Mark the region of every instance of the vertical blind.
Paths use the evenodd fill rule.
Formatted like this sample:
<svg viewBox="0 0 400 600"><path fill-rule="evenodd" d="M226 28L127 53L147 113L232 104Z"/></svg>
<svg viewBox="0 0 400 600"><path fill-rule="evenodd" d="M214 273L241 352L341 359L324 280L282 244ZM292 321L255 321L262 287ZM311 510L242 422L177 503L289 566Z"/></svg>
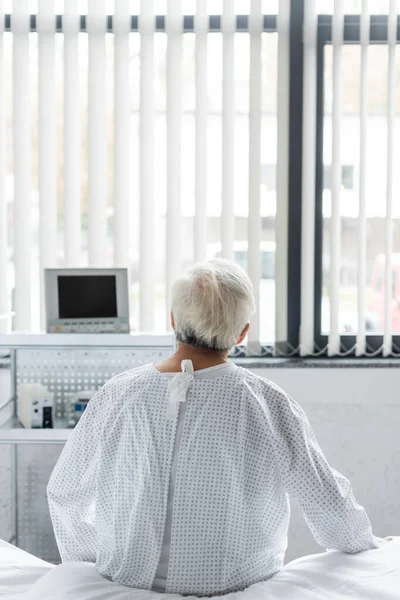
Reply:
<svg viewBox="0 0 400 600"><path fill-rule="evenodd" d="M249 101L249 202L248 229L248 264L249 274L253 282L255 298L260 298L261 265L259 260L261 237L260 208L260 184L261 140L261 83L262 79L261 60L261 44L262 22L261 0L256 0L251 3L251 10L249 22L250 42L250 78ZM248 346L250 352L259 353L260 351L258 334L260 326L259 315L257 311L252 324L252 330L249 335Z"/></svg>
<svg viewBox="0 0 400 600"><path fill-rule="evenodd" d="M31 295L31 275L30 242L32 234L32 217L31 198L32 176L31 145L31 129L29 105L27 107L27 99L30 95L29 84L29 22L27 18L28 10L27 0L23 0L15 4L12 24L13 42L13 73L12 77L13 85L13 158L14 180L14 264L16 285L15 290L15 310L18 316L16 321L20 330L29 330L31 325L31 306L29 302Z"/></svg>
<svg viewBox="0 0 400 600"><path fill-rule="evenodd" d="M195 104L196 108L195 121L195 207L196 217L194 235L194 259L199 262L206 255L207 225L207 162L208 140L208 115L207 68L208 55L207 48L208 25L207 2L197 2L196 7L195 33L196 37L195 60Z"/></svg>
<svg viewBox="0 0 400 600"><path fill-rule="evenodd" d="M106 134L106 54L105 35L106 31L105 8L104 0L89 0L88 5L87 25L88 39L88 109L87 113L88 129L88 233L89 266L100 267L104 265L106 261L107 231L106 213L107 183ZM115 33L115 38L119 39L119 34Z"/></svg>
<svg viewBox="0 0 400 600"><path fill-rule="evenodd" d="M154 95L154 23L153 2L142 0L139 29L141 37L140 60L141 64L140 81L140 194L141 201L140 220L140 327L142 331L154 331L154 297L155 289L153 251L154 243L154 186L153 181L155 176L154 163L154 120L155 116Z"/></svg>
<svg viewBox="0 0 400 600"><path fill-rule="evenodd" d="M330 26L331 64L325 50L318 47L318 5L316 0L305 0L304 11L303 149L302 164L302 254L300 352L303 356L326 353L331 356L354 353L358 356L382 353L383 356L399 355L393 344L396 313L399 298L395 296L397 276L394 251L395 219L399 217L399 207L396 194L396 164L398 132L399 65L397 59L399 3L395 0L388 0L388 11L383 15L375 16L376 4L371 0L363 0L359 14L359 39L354 17L346 16L344 0L334 0L331 18L320 21L320 28ZM346 211L346 194L343 176L346 148L354 139L358 139L358 156L354 156L354 192L357 196L355 239L355 297L353 301L355 320L351 329L355 342L353 347L343 344L344 318L349 319L343 308L343 287L343 272L346 268L345 244L349 239L348 231L343 230ZM375 73L371 68L371 50L377 43L387 51L387 55L380 54L379 73L385 73L385 83L378 92L382 94L385 118L384 134L386 145L376 142L376 130L371 127L370 104ZM370 185L372 176L379 181L381 193L374 198L373 210L383 217L381 254L375 257L375 262L367 255L369 222L371 216ZM327 242L319 249L315 249L316 197L316 168L319 159L323 169L330 168L330 196L325 198L326 181L321 182L322 194L320 210ZM347 95L347 102L354 101L358 122L356 133L351 128L348 106L344 105L346 66L344 52L348 41L358 53L347 54L347 60L359 61L359 73L354 73L354 88L359 97ZM326 286L327 304L315 302L316 287L314 265L316 251L323 253L321 260L324 272L322 286ZM322 334L313 327L322 320L316 318L315 310L328 316L326 330L327 348L318 347L316 340ZM323 112L319 133L323 140L322 157L316 157L318 108L317 99L320 92L324 101L320 108ZM385 173L375 169L371 158L378 153L385 155ZM372 17L383 32L372 40ZM383 341L379 347L369 345L370 334ZM325 70L320 72L321 81L317 81L318 59ZM383 271L382 290L379 277L375 272L382 266ZM347 41L344 34L347 22ZM325 116L331 110L330 119Z"/></svg>
<svg viewBox="0 0 400 600"><path fill-rule="evenodd" d="M130 266L137 263L139 330L152 332L160 328L154 305L158 301L156 247L161 237L155 223L155 200L159 159L155 130L160 115L165 117L166 210L165 215L165 326L169 328L170 289L174 280L188 264L182 252L186 198L182 193L183 147L183 90L185 24L181 0L168 0L165 19L156 19L152 0L141 0L139 17L131 18L128 0L115 1L115 14L107 18L104 0L88 0L88 12L82 20L77 0L66 1L64 14L56 19L53 0L39 0L36 20L31 20L28 0L13 2L9 33L4 33L5 18L0 1L0 77L5 69L3 50L5 35L12 36L12 77L12 90L6 94L11 98L12 133L5 132L5 106L0 96L0 190L5 188L5 164L12 162L12 196L0 192L0 315L11 310L10 287L14 288L12 306L15 311L14 329L28 331L37 327L37 313L43 306L43 268L57 266ZM248 188L241 204L247 207L247 268L254 285L258 312L249 335L249 350L260 353L260 304L262 215L260 195L263 91L268 84L263 69L263 41L265 26L261 0L253 0L243 29L249 40L249 59L247 79ZM191 239L194 261L208 258L210 220L207 210L209 187L209 148L215 144L216 133L210 124L216 109L210 106L210 19L206 2L198 1L190 30L195 37L193 90L194 102L194 210ZM237 54L238 18L234 9L234 0L224 0L222 14L214 26L221 34L221 196L217 257L236 258L235 172L235 147L243 142L236 135L239 93ZM277 17L278 49L277 135L267 131L271 148L276 144L277 229L275 255L277 267L275 332L278 338L285 339L287 304L287 208L289 56L289 3L281 2ZM165 113L157 104L155 89L158 64L155 50L161 30L165 36ZM140 37L138 95L138 132L131 123L132 97L136 97L131 70L132 34ZM113 67L112 84L113 121L111 134L109 125L108 70L111 59ZM38 162L38 216L35 208L33 175L36 153ZM132 223L137 223L139 256L132 256ZM30 90L36 68L38 87ZM87 207L83 209L83 195L87 194ZM37 65L32 53L37 44ZM35 230L36 218L39 222L37 242ZM107 199L111 188L112 208ZM137 157L131 149L138 144ZM36 291L36 275L41 283ZM35 130L36 103L38 124ZM6 156L11 145L12 157ZM138 182L131 173L138 172Z"/></svg>
<svg viewBox="0 0 400 600"><path fill-rule="evenodd" d="M39 132L39 211L40 215L39 244L39 263L40 293L43 297L43 273L45 268L55 267L57 263L57 208L56 129L55 71L55 35L51 32L52 20L52 0L40 0L37 19L38 43L38 70L39 78L38 82ZM41 315L41 324L44 328L43 313Z"/></svg>
<svg viewBox="0 0 400 600"><path fill-rule="evenodd" d="M276 342L287 341L288 299L288 211L289 159L289 100L288 93L290 89L289 80L289 58L290 40L289 36L290 6L288 2L281 2L278 20L278 109L277 140L278 144L277 151L277 203L276 226L276 262L275 266L276 288Z"/></svg>
<svg viewBox="0 0 400 600"><path fill-rule="evenodd" d="M363 2L360 26L361 59L360 80L360 177L359 200L358 239L358 253L357 257L358 273L357 284L358 282L358 322L357 343L356 352L358 356L362 356L365 351L365 315L366 311L365 304L366 278L366 206L366 180L367 158L366 151L367 145L368 85L368 51L369 41L370 19L368 2Z"/></svg>
<svg viewBox="0 0 400 600"><path fill-rule="evenodd" d="M233 186L232 175L234 167L234 122L235 100L234 77L234 57L235 23L234 4L233 0L224 0L223 5L222 27L223 37L223 88L222 111L222 204L221 227L221 237L222 255L228 259L233 260L234 230L233 193Z"/></svg>
<svg viewBox="0 0 400 600"><path fill-rule="evenodd" d="M339 311L340 260L340 241L341 231L340 208L341 184L341 113L342 107L341 96L342 92L343 32L344 23L343 0L336 0L332 22L333 70L332 113L332 166L331 219L330 242L330 330L328 348L329 355L338 355L340 344L339 323L338 319Z"/></svg>
<svg viewBox="0 0 400 600"><path fill-rule="evenodd" d="M130 115L129 88L129 35L130 31L129 20L129 0L120 0L115 3L114 28L115 33L114 50L114 177L114 214L115 224L114 247L114 261L117 266L126 264L129 253L129 213L130 179L129 173L130 165L130 158L129 137L126 133L126 128ZM151 89L148 94L150 102Z"/></svg>
<svg viewBox="0 0 400 600"><path fill-rule="evenodd" d="M317 79L317 21L316 0L308 0L305 6L304 19L303 110L302 186L302 226L301 271L302 275L301 294L301 322L299 339L302 356L306 356L314 353L314 277L315 229L314 225L315 205L315 181L316 171L315 166L316 144L316 101Z"/></svg>
<svg viewBox="0 0 400 600"><path fill-rule="evenodd" d="M166 319L166 328L169 328L169 313L168 308L171 304L171 288L181 269L180 261L181 247L181 156L182 114L181 98L182 90L182 33L181 0L168 0L168 13L166 17L167 47L167 189L167 240L166 263L167 304Z"/></svg>
<svg viewBox="0 0 400 600"><path fill-rule="evenodd" d="M80 236L76 233L81 231L81 142L80 138L81 120L80 109L81 103L80 99L79 54L78 35L80 27L77 9L77 0L71 0L66 3L63 19L64 53L63 57L64 69L64 111L63 115L64 131L64 228L65 232L64 241L65 267L72 267L80 263Z"/></svg>
<svg viewBox="0 0 400 600"><path fill-rule="evenodd" d="M5 199L5 126L4 103L4 87L0 85L0 280L3 284L0 283L0 332L6 331L7 324L6 317L8 309L8 302L6 285L7 275L7 211ZM3 46L4 24L4 9L2 0L0 0L0 80L4 80L4 55Z"/></svg>
<svg viewBox="0 0 400 600"><path fill-rule="evenodd" d="M388 19L388 77L387 100L387 180L386 217L385 276L385 311L383 355L388 357L392 351L392 285L393 281L392 264L393 242L393 221L394 187L395 119L396 76L395 65L397 42L397 0L390 0L389 14Z"/></svg>

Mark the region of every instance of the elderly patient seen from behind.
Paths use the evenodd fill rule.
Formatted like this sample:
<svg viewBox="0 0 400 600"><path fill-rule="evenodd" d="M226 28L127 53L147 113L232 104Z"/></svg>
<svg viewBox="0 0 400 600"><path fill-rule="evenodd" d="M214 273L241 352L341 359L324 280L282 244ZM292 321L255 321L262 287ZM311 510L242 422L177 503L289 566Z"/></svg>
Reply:
<svg viewBox="0 0 400 600"><path fill-rule="evenodd" d="M93 561L99 573L108 579L137 588L202 596L237 591L274 576L283 567L289 521L289 496L296 497L315 539L322 548L355 553L377 548L383 541L373 535L369 518L355 499L349 481L329 466L301 407L273 383L228 361L228 351L244 340L255 307L250 279L240 267L230 261L216 260L195 265L176 281L172 295L171 320L178 344L176 352L165 362L142 366L116 376L95 394L61 454L48 486L48 498L54 529L62 561Z"/></svg>

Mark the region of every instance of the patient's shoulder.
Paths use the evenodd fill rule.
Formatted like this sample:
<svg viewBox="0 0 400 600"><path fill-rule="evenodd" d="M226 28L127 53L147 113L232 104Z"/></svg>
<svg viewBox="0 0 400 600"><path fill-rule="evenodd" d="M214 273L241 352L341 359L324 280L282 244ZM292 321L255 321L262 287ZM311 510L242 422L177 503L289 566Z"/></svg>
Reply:
<svg viewBox="0 0 400 600"><path fill-rule="evenodd" d="M144 365L126 371L116 375L106 382L103 387L98 390L90 402L93 408L95 404L99 410L104 406L110 408L114 402L120 404L121 400L133 387L139 383L141 379L149 375L151 365Z"/></svg>
<svg viewBox="0 0 400 600"><path fill-rule="evenodd" d="M257 398L260 405L271 411L280 418L284 412L303 412L298 403L283 389L278 385L272 381L262 376L260 376L246 369L242 368L242 378L245 385L248 389L249 395Z"/></svg>
<svg viewBox="0 0 400 600"><path fill-rule="evenodd" d="M241 367L242 379L245 384L252 390L256 393L261 394L266 397L277 398L279 399L287 396L284 390L275 383L270 380L251 371L245 368Z"/></svg>

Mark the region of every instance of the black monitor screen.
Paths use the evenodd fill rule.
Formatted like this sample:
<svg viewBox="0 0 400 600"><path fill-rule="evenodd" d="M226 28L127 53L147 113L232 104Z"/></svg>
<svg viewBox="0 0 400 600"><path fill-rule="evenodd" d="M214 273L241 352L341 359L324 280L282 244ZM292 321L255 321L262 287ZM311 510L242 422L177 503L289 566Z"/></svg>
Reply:
<svg viewBox="0 0 400 600"><path fill-rule="evenodd" d="M116 277L113 275L63 275L58 277L59 319L87 318L110 318L117 317Z"/></svg>

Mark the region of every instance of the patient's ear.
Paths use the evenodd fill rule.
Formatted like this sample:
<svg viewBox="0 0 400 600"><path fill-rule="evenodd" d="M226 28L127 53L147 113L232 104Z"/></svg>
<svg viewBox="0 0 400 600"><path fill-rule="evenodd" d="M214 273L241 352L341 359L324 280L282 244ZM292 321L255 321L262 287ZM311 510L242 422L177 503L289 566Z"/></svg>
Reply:
<svg viewBox="0 0 400 600"><path fill-rule="evenodd" d="M246 336L249 330L250 324L251 323L247 323L247 324L240 335L237 341L236 340L236 345L238 345L242 343Z"/></svg>
<svg viewBox="0 0 400 600"><path fill-rule="evenodd" d="M171 326L174 331L175 329L175 327L174 316L171 310L170 316Z"/></svg>

